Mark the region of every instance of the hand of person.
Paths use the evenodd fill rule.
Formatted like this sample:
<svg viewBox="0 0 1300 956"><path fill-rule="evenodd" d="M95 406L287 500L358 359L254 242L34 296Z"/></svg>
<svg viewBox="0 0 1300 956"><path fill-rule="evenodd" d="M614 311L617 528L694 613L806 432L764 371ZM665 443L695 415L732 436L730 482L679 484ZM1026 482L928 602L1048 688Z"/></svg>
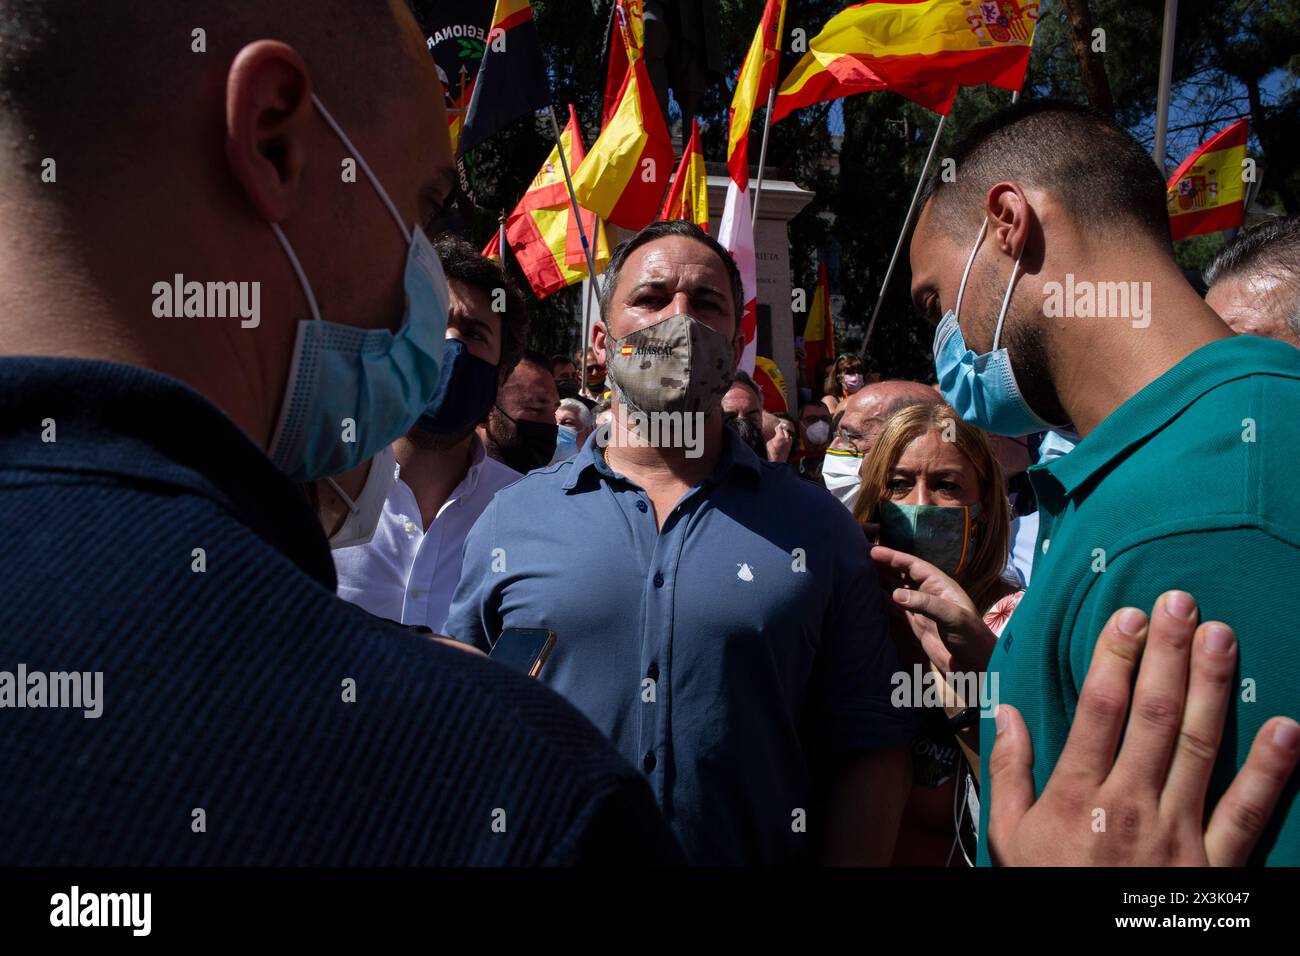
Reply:
<svg viewBox="0 0 1300 956"><path fill-rule="evenodd" d="M987 666L997 639L962 588L950 577L931 564L909 554L878 545L870 551L883 584L891 590L891 601L902 610L913 633L936 668L945 674L961 671L982 672Z"/></svg>
<svg viewBox="0 0 1300 956"><path fill-rule="evenodd" d="M773 438L766 443L766 447L769 461L778 462L784 462L788 460L794 442L794 432L792 424L780 419L776 424Z"/></svg>
<svg viewBox="0 0 1300 956"><path fill-rule="evenodd" d="M454 648L458 650L486 657L487 655L477 647L445 636L435 635L430 638L437 642Z"/></svg>
<svg viewBox="0 0 1300 956"><path fill-rule="evenodd" d="M1195 600L1183 591L1162 594L1150 618L1133 607L1114 612L1097 641L1064 749L1041 796L1035 801L1032 745L1026 725L1014 707L1002 704L996 713L997 735L990 761L989 830L991 858L1001 865L1045 865L1240 866L1248 859L1300 757L1300 724L1275 716L1260 728L1246 761L1204 825L1205 798L1235 683L1237 644L1232 630L1217 621L1198 626ZM1138 679L1130 694L1134 669Z"/></svg>

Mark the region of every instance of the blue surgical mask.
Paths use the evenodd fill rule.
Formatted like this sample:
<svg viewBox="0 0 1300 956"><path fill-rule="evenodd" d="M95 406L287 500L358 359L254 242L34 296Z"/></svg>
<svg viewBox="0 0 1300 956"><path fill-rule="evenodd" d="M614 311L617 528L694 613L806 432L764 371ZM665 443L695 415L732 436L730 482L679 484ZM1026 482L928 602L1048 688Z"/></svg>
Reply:
<svg viewBox="0 0 1300 956"><path fill-rule="evenodd" d="M396 207L360 153L314 94L312 101L360 167L392 215L408 247L404 279L406 305L400 330L395 334L386 329L368 329L323 320L306 274L278 223L270 224L301 284L312 318L300 321L279 421L268 452L273 462L294 482L306 482L342 473L361 464L408 431L429 404L439 383L449 305L447 284L439 259L421 228L407 229Z"/></svg>
<svg viewBox="0 0 1300 956"><path fill-rule="evenodd" d="M416 423L417 427L431 434L452 435L466 430L484 418L496 400L499 380L498 367L473 355L460 339L448 338L445 344L441 377L434 398Z"/></svg>
<svg viewBox="0 0 1300 956"><path fill-rule="evenodd" d="M556 450L551 462L556 462L568 459L576 455L578 450L577 439L577 430L570 426L558 426Z"/></svg>
<svg viewBox="0 0 1300 956"><path fill-rule="evenodd" d="M1007 350L998 346L1014 283L1019 271L1020 255L1016 259L997 321L991 351L978 356L966 346L959 323L961 302L974 259L987 231L988 223L986 218L962 275L955 308L947 312L936 330L933 347L938 383L944 398L963 420L991 433L1011 437L1019 437L1053 428L1030 409L1017 384Z"/></svg>

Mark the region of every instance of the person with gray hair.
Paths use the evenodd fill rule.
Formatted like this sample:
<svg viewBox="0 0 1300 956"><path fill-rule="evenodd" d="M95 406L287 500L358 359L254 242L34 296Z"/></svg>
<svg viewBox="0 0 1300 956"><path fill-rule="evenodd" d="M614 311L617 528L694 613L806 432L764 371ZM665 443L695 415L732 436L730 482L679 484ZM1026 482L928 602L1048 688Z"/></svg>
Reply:
<svg viewBox="0 0 1300 956"><path fill-rule="evenodd" d="M1300 348L1300 216L1272 218L1242 232L1219 252L1203 272L1207 290L1205 300L1235 332L1271 338Z"/></svg>
<svg viewBox="0 0 1300 956"><path fill-rule="evenodd" d="M595 427L594 415L583 401L573 397L561 399L555 413L558 428L557 447L552 463L573 457L582 446Z"/></svg>

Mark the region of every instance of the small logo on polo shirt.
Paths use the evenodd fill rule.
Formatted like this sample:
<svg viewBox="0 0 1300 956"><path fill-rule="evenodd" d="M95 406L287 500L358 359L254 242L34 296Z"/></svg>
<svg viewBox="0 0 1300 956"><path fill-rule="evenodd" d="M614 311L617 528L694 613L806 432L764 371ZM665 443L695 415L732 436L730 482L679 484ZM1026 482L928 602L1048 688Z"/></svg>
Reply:
<svg viewBox="0 0 1300 956"><path fill-rule="evenodd" d="M751 582L755 579L751 567L746 563L742 563L738 565L739 568L737 576L741 581Z"/></svg>

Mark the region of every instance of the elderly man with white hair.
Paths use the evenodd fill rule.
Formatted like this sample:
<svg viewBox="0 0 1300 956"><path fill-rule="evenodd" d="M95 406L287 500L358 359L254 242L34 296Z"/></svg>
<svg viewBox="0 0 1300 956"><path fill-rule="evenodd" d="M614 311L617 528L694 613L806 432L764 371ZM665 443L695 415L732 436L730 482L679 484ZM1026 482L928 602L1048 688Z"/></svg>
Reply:
<svg viewBox="0 0 1300 956"><path fill-rule="evenodd" d="M558 431L556 451L551 463L565 460L574 456L594 429L595 425L593 413L581 399L571 397L562 399L556 409L555 416Z"/></svg>

